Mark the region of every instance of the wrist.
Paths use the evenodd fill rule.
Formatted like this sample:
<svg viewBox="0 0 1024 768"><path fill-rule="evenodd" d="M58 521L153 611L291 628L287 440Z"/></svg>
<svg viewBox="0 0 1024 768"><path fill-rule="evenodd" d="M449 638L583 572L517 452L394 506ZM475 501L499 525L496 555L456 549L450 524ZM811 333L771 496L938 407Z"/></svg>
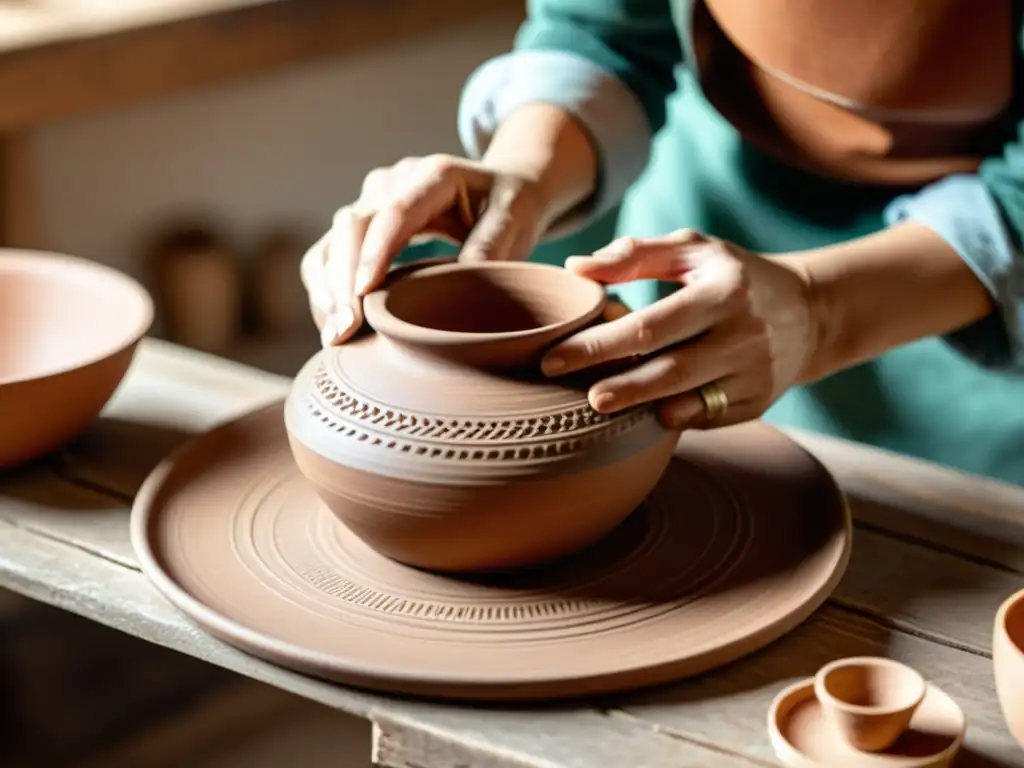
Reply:
<svg viewBox="0 0 1024 768"><path fill-rule="evenodd" d="M835 282L828 279L828 274L821 275L821 253L816 249L784 255L778 258L801 280L802 296L809 324L807 353L797 383L808 384L824 377L843 366L835 364L838 330L842 325L835 295Z"/></svg>
<svg viewBox="0 0 1024 768"><path fill-rule="evenodd" d="M483 165L496 172L517 176L530 184L539 213L546 223L553 221L582 203L595 193L598 167L597 153L589 134L570 113L555 105L544 103L526 104L512 113L499 125L482 159Z"/></svg>
<svg viewBox="0 0 1024 768"><path fill-rule="evenodd" d="M937 232L917 222L905 222L865 237L826 247L783 256L803 278L806 288L806 299L816 327L816 346L807 367L805 381L812 381L871 359L898 346L926 337L945 335L985 317L994 309L991 296L959 255Z"/></svg>

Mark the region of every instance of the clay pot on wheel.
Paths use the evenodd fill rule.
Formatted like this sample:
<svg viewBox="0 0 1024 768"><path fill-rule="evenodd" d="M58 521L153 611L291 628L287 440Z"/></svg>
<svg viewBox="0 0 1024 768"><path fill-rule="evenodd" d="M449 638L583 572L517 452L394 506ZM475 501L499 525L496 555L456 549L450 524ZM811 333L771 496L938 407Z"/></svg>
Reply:
<svg viewBox="0 0 1024 768"><path fill-rule="evenodd" d="M671 458L679 433L662 428L650 406L611 415L596 414L588 405L585 381L546 380L538 371L541 354L559 340L600 319L606 299L602 286L557 267L532 263L497 262L404 267L393 272L384 286L364 299L365 318L374 333L317 354L300 370L286 404L285 422L297 466L339 520L379 553L409 565L440 571L480 571L531 565L568 555L596 542L620 524L653 489Z"/></svg>

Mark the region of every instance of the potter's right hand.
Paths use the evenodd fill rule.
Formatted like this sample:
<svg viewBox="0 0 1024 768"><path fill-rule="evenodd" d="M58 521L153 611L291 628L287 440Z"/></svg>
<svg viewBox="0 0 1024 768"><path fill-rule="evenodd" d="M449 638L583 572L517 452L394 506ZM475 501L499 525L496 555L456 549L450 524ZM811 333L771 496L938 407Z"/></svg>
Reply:
<svg viewBox="0 0 1024 768"><path fill-rule="evenodd" d="M444 154L418 158L407 158L390 167L372 170L365 178L359 199L335 213L331 229L305 255L300 269L324 347L344 343L362 324L362 297L381 283L391 264L406 246L421 237L438 237L462 244L459 258L463 261L527 259L546 225L536 184L529 179L491 170L483 164Z"/></svg>

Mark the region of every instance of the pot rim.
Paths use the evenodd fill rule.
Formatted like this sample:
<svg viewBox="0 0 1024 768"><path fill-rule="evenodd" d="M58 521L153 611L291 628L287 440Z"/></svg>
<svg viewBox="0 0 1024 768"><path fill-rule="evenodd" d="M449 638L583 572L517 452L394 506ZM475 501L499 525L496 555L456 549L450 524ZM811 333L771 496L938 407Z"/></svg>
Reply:
<svg viewBox="0 0 1024 768"><path fill-rule="evenodd" d="M426 345L471 345L519 340L550 335L564 328L567 334L600 316L607 302L607 295L603 286L597 282L570 272L562 267L538 262L497 262L463 263L455 262L429 265L415 270L416 275L433 275L457 272L478 272L512 270L525 271L548 271L567 284L575 284L579 290L590 291L592 297L586 310L562 321L524 330L500 332L472 332L435 329L410 323L392 314L386 306L391 286L387 284L367 295L363 301L364 314L368 323L377 333L406 343Z"/></svg>
<svg viewBox="0 0 1024 768"><path fill-rule="evenodd" d="M919 671L904 663L887 657L871 656L858 656L837 659L822 666L813 679L814 692L820 704L854 715L876 716L883 715L894 715L919 707L927 692L927 682ZM854 667L894 670L913 682L914 696L898 703L885 705L865 705L852 703L841 698L832 693L827 684L829 676L842 669Z"/></svg>

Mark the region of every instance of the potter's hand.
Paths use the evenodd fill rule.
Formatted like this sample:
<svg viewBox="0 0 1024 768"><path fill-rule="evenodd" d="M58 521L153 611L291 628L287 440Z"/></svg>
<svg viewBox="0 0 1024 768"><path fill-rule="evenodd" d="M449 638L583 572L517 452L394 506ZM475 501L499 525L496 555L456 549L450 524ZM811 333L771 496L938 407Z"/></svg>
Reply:
<svg viewBox="0 0 1024 768"><path fill-rule="evenodd" d="M528 258L545 225L533 181L510 174L493 172L483 164L445 155L406 159L391 167L372 170L365 178L359 199L335 213L331 229L305 255L300 269L324 347L342 343L362 324L361 298L380 284L393 261L405 247L421 236L440 237L462 244L460 260L499 260Z"/></svg>
<svg viewBox="0 0 1024 768"><path fill-rule="evenodd" d="M552 377L606 362L641 356L632 366L595 384L589 392L590 405L600 412L614 412L640 403L658 401L661 421L672 429L703 428L735 423L759 417L788 387L800 381L818 339L818 324L810 299L810 284L801 270L785 257L770 259L686 229L667 236L641 240L623 238L588 257L572 257L565 266L581 275L609 284L645 279L679 282L683 286L670 296L606 324L587 328L550 350L542 362L543 370ZM729 400L724 417L710 424L699 387L716 382Z"/></svg>

